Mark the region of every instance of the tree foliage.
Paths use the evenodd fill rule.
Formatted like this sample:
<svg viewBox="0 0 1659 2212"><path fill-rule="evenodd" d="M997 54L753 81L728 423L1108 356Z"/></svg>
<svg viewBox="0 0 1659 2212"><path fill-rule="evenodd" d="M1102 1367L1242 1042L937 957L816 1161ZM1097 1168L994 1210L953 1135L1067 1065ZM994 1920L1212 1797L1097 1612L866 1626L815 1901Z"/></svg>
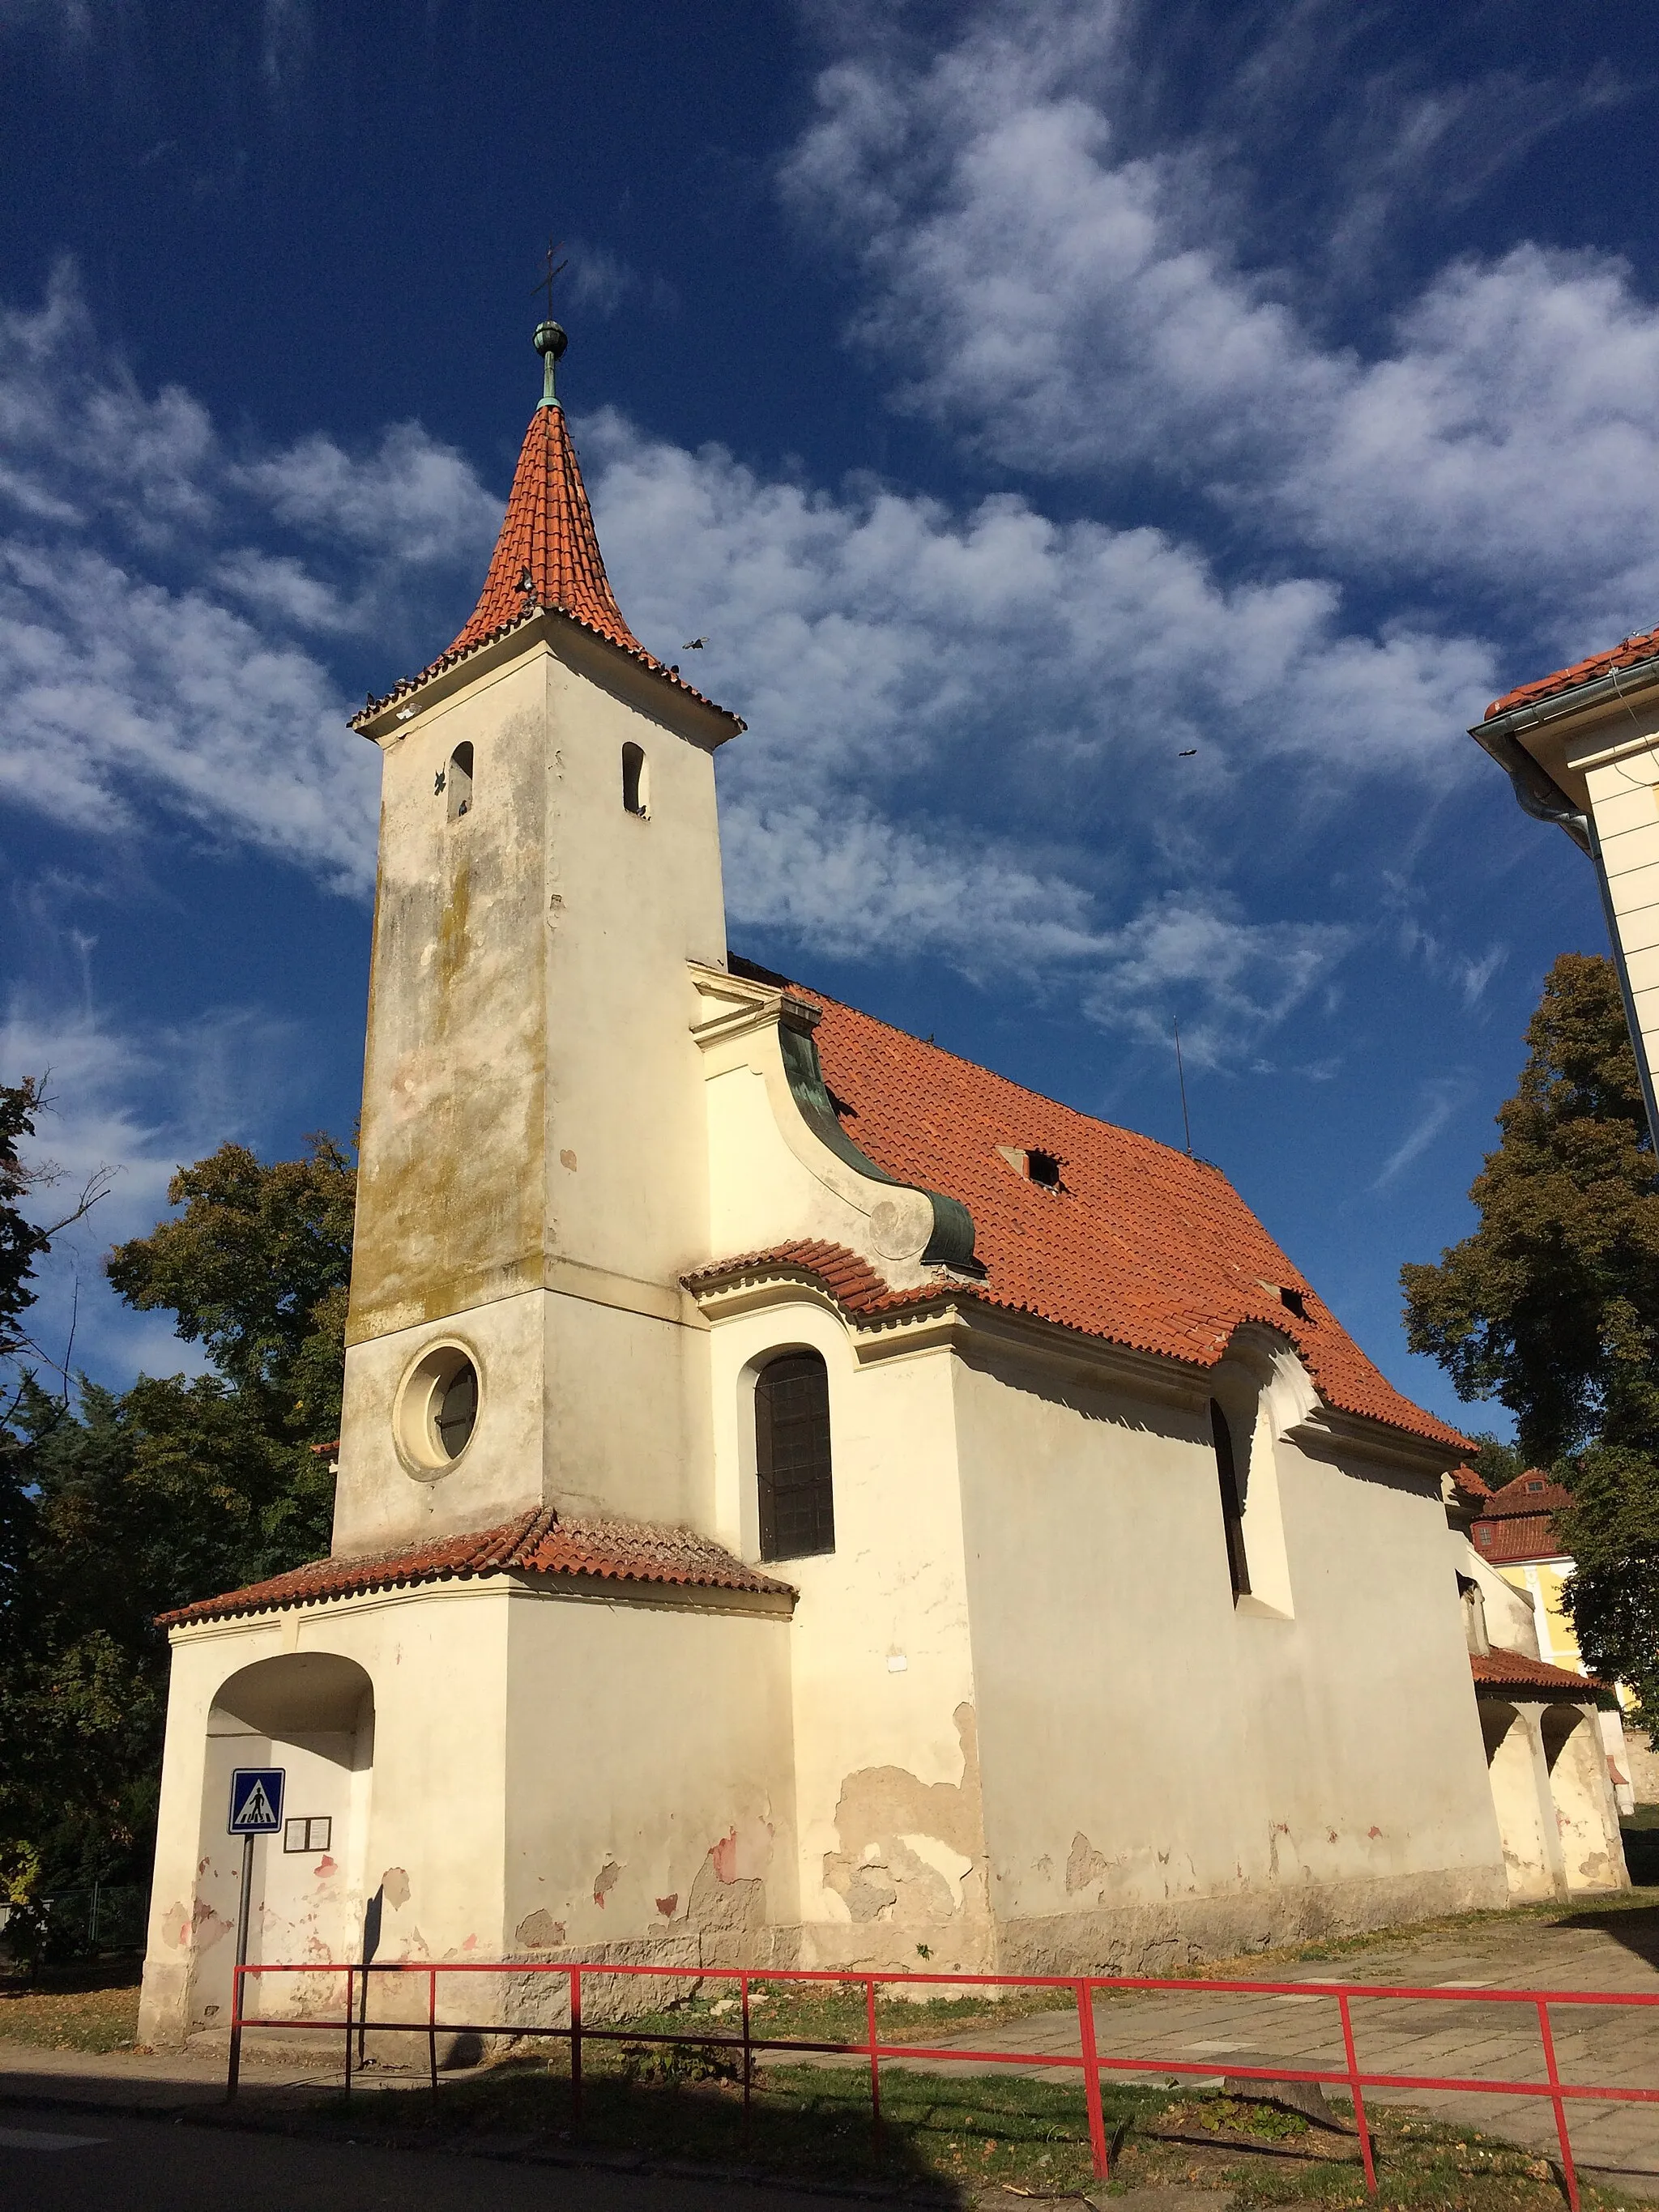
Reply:
<svg viewBox="0 0 1659 2212"><path fill-rule="evenodd" d="M1498 1399L1513 1414L1522 1463L1549 1467L1574 1496L1559 1532L1577 1565L1565 1593L1584 1658L1595 1671L1637 1687L1646 1718L1659 1722L1659 1190L1638 1073L1612 963L1593 956L1565 955L1553 964L1527 1033L1528 1053L1517 1091L1497 1116L1502 1137L1470 1189L1480 1225L1434 1263L1402 1269L1408 1342L1441 1361L1465 1400Z"/></svg>
<svg viewBox="0 0 1659 2212"><path fill-rule="evenodd" d="M350 1158L331 1139L314 1138L302 1159L267 1164L234 1144L179 1172L168 1191L177 1212L149 1236L118 1246L106 1262L112 1281L131 1305L173 1312L180 1337L204 1346L212 1371L192 1378L143 1376L121 1395L82 1381L75 1410L25 1372L13 1401L0 1573L0 1872L25 1890L148 1879L166 1698L167 1654L155 1614L284 1569L327 1550L332 1489L327 1458L312 1449L337 1437L355 1181Z"/></svg>
<svg viewBox="0 0 1659 2212"><path fill-rule="evenodd" d="M19 1150L20 1139L34 1135L41 1102L39 1085L27 1078L19 1085L0 1086L0 1356L14 1355L26 1346L21 1318L35 1297L31 1284L34 1261L49 1248L48 1234L25 1217L19 1204L39 1177L22 1161Z"/></svg>

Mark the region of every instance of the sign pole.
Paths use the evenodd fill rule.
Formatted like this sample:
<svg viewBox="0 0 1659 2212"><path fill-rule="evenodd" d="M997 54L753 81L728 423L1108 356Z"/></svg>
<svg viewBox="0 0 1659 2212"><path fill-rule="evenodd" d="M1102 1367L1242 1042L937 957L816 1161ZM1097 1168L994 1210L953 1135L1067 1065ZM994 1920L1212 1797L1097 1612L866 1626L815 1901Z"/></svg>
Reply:
<svg viewBox="0 0 1659 2212"><path fill-rule="evenodd" d="M233 1982L233 2006L229 2045L227 2102L234 2100L239 2088L241 2026L245 1980L240 1970L246 1965L255 1837L250 1831L243 1835L243 1856L236 1948L236 1969Z"/></svg>
<svg viewBox="0 0 1659 2212"><path fill-rule="evenodd" d="M245 1980L250 1929L254 1841L256 1835L282 1832L286 1770L272 1768L233 1770L228 1826L230 1834L242 1838L243 1850L227 2081L227 2102L235 2100L239 2085Z"/></svg>

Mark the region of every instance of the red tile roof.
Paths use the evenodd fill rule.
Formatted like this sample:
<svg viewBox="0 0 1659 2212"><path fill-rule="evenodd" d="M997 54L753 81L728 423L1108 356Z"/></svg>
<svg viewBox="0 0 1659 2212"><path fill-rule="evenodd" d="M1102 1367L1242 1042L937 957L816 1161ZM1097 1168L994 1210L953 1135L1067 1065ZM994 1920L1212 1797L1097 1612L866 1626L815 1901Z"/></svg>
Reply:
<svg viewBox="0 0 1659 2212"><path fill-rule="evenodd" d="M1553 1519L1546 1514L1495 1520L1483 1516L1472 1525L1472 1538L1481 1556L1498 1565L1516 1564L1563 1556Z"/></svg>
<svg viewBox="0 0 1659 2212"><path fill-rule="evenodd" d="M1451 1471L1458 1488L1471 1496L1485 1498L1492 1495L1490 1486L1473 1468L1464 1464Z"/></svg>
<svg viewBox="0 0 1659 2212"><path fill-rule="evenodd" d="M418 674L400 683L381 700L372 699L352 722L358 728L395 700L544 609L562 614L741 728L742 721L707 698L642 647L625 622L606 574L582 477L562 406L538 406L526 434L501 532L477 604L471 617L445 653Z"/></svg>
<svg viewBox="0 0 1659 2212"><path fill-rule="evenodd" d="M1532 1469L1492 1492L1482 1512L1482 1518L1500 1518L1516 1516L1544 1514L1567 1509L1572 1503L1571 1492L1540 1469Z"/></svg>
<svg viewBox="0 0 1659 2212"><path fill-rule="evenodd" d="M1619 646L1523 685L1498 698L1487 708L1484 719L1487 720L1540 699L1559 694L1605 676L1615 669L1622 669L1659 657L1659 629L1626 638Z"/></svg>
<svg viewBox="0 0 1659 2212"><path fill-rule="evenodd" d="M495 1527L368 1558L329 1558L310 1563L251 1586L199 1601L159 1617L161 1626L170 1626L274 1611L325 1600L426 1583L490 1577L511 1571L569 1574L625 1583L793 1595L789 1585L749 1567L709 1540L682 1528L623 1521L568 1518L543 1507Z"/></svg>
<svg viewBox="0 0 1659 2212"><path fill-rule="evenodd" d="M1570 1691L1579 1703L1589 1699L1603 1686L1596 1678L1583 1675L1524 1655L1496 1650L1486 1655L1471 1654L1470 1662L1473 1676L1477 1686L1530 1687L1547 1690Z"/></svg>
<svg viewBox="0 0 1659 2212"><path fill-rule="evenodd" d="M1500 1488L1483 1504L1471 1530L1472 1539L1483 1556L1499 1565L1564 1556L1553 1516L1571 1504L1571 1492L1535 1468Z"/></svg>
<svg viewBox="0 0 1659 2212"><path fill-rule="evenodd" d="M1083 1115L798 984L790 992L822 1010L816 1039L827 1085L847 1110L842 1127L874 1163L904 1182L955 1196L972 1212L984 1280L947 1284L945 1295L1033 1315L1091 1335L1207 1367L1218 1364L1241 1322L1260 1321L1291 1339L1328 1404L1462 1451L1468 1440L1397 1392L1360 1351L1218 1170L1151 1139ZM865 1264L837 1248L793 1244L701 1272L693 1287L761 1265L817 1272L851 1313L871 1316L939 1297L939 1291L892 1293ZM1061 1164L1059 1188L1032 1182L998 1152L1001 1146L1051 1152ZM1280 1286L1300 1297L1304 1315L1285 1307Z"/></svg>

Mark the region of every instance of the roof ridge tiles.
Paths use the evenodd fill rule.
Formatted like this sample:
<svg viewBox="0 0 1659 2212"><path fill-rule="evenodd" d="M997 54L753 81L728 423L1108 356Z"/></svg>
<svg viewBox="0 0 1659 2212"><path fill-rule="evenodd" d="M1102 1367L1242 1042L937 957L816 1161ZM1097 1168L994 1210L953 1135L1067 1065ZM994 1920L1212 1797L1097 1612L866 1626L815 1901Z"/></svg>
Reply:
<svg viewBox="0 0 1659 2212"><path fill-rule="evenodd" d="M1648 631L1632 634L1613 647L1605 649L1544 677L1516 687L1492 702L1486 708L1483 719L1488 720L1540 699L1564 693L1619 669L1632 667L1659 658L1659 627Z"/></svg>

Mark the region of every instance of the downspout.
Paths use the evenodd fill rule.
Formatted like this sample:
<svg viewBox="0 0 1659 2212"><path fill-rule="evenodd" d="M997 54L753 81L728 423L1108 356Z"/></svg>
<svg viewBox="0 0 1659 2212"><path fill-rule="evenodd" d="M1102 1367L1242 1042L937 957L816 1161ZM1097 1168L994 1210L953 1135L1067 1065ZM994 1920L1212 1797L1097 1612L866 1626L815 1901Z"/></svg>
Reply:
<svg viewBox="0 0 1659 2212"><path fill-rule="evenodd" d="M1659 1107L1643 1042L1599 836L1592 815L1577 806L1501 722L1474 726L1468 732L1508 774L1516 801L1531 817L1561 827L1592 860L1611 952L1642 1093L1651 1149L1659 1157Z"/></svg>

